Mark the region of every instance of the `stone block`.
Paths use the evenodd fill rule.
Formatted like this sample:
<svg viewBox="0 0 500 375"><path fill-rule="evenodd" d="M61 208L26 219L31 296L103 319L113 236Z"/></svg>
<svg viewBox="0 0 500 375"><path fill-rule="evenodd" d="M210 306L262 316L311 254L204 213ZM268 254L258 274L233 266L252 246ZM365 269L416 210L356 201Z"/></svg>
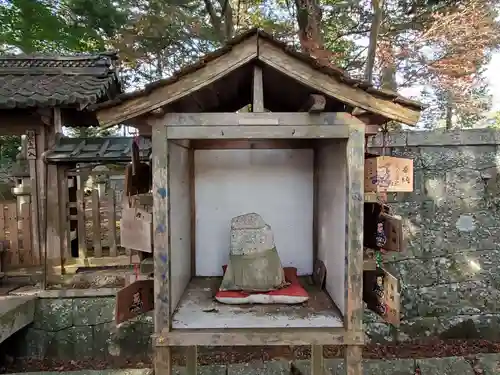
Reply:
<svg viewBox="0 0 500 375"><path fill-rule="evenodd" d="M500 313L500 306L497 302L500 297L500 291L488 284L482 281L469 281L458 283L437 285L429 287L415 288L411 289L408 295L403 298L403 306L406 299L411 301L411 306L405 307L404 314L409 314L406 318L412 318L417 316L424 317L448 317L460 315L470 315L494 313Z"/></svg>
<svg viewBox="0 0 500 375"><path fill-rule="evenodd" d="M400 326L398 330L398 341L408 341L416 339L431 337L435 337L438 333L439 325L439 321L437 317L428 317L422 318L419 317L415 318L402 321Z"/></svg>
<svg viewBox="0 0 500 375"><path fill-rule="evenodd" d="M93 358L92 345L93 336L92 327L86 326L82 326L80 327L71 327L55 332L47 347L45 354L47 358L56 358L62 360L72 360L80 358Z"/></svg>
<svg viewBox="0 0 500 375"><path fill-rule="evenodd" d="M478 339L496 341L500 340L500 315L496 314L479 314L477 315L460 315L456 316L439 318L439 323L436 334L441 337L447 339Z"/></svg>
<svg viewBox="0 0 500 375"><path fill-rule="evenodd" d="M388 343L394 341L393 332L391 326L384 322L373 322L369 323L364 323L365 343Z"/></svg>
<svg viewBox="0 0 500 375"><path fill-rule="evenodd" d="M499 225L497 219L498 213L484 208L484 203L482 199L459 199L452 202L427 202L422 206L423 252L426 256L437 256L448 253L454 253L472 250L497 249L500 242L500 234Z"/></svg>
<svg viewBox="0 0 500 375"><path fill-rule="evenodd" d="M197 369L197 375L226 375L226 366L220 365L208 365L206 366L198 366ZM185 367L174 367L173 372L174 375L189 375L191 374L187 374L187 371Z"/></svg>
<svg viewBox="0 0 500 375"><path fill-rule="evenodd" d="M0 296L0 343L1 343L29 324L33 322L35 307L35 301L34 297L8 296Z"/></svg>
<svg viewBox="0 0 500 375"><path fill-rule="evenodd" d="M227 375L252 375L256 374L263 375L288 375L290 371L288 362L284 361L271 361L267 362L257 361L253 361L255 362L245 363L231 364L227 365Z"/></svg>
<svg viewBox="0 0 500 375"><path fill-rule="evenodd" d="M385 135L385 140L382 133L380 133L376 136L371 138L368 144L369 148L380 148L385 147L389 148L398 147L407 147L407 142L408 132L390 132Z"/></svg>
<svg viewBox="0 0 500 375"><path fill-rule="evenodd" d="M417 287L434 285L438 283L439 268L438 261L432 258L430 259L407 259L387 264L387 269L402 283L407 287L417 286Z"/></svg>
<svg viewBox="0 0 500 375"><path fill-rule="evenodd" d="M72 305L73 311L73 325L95 325L114 321L115 297L101 297L99 298L75 298Z"/></svg>
<svg viewBox="0 0 500 375"><path fill-rule="evenodd" d="M42 298L44 299L37 299L36 303L33 327L46 331L56 332L72 326L73 324L73 307L72 309L73 299L48 299Z"/></svg>
<svg viewBox="0 0 500 375"><path fill-rule="evenodd" d="M477 250L475 251L467 251L451 254L445 257L436 259L439 269L439 283L451 283L455 282L483 280L487 282L491 282L494 286L500 286L500 250Z"/></svg>
<svg viewBox="0 0 500 375"><path fill-rule="evenodd" d="M364 366L363 371L364 375L415 375L415 361L411 359L398 359L396 360L368 360L364 361L363 366Z"/></svg>
<svg viewBox="0 0 500 375"><path fill-rule="evenodd" d="M153 326L142 322L133 320L117 328L114 322L93 326L94 334L94 344L93 351L96 356L145 356L151 353L151 336L153 332Z"/></svg>
<svg viewBox="0 0 500 375"><path fill-rule="evenodd" d="M16 354L20 357L39 358L46 358L49 345L52 341L55 334L55 332L49 332L42 330L30 327L28 327L24 332L25 332L23 336L18 335L18 337L15 341L15 350Z"/></svg>
<svg viewBox="0 0 500 375"><path fill-rule="evenodd" d="M500 372L500 354L497 353L493 354L489 354L481 355L478 359L478 361L475 368L483 371L482 373L478 371L477 374L488 375L498 375Z"/></svg>
<svg viewBox="0 0 500 375"><path fill-rule="evenodd" d="M450 357L448 358L417 359L416 364L420 369L422 375L458 375L456 374L465 375L474 375L472 367L463 357Z"/></svg>
<svg viewBox="0 0 500 375"><path fill-rule="evenodd" d="M453 170L457 171L466 169L471 170L483 169L492 167L496 165L496 146L490 145L484 146L467 146L455 147L451 146L441 147L420 147L420 153L418 154L416 163L420 163L425 170L430 171L449 171Z"/></svg>

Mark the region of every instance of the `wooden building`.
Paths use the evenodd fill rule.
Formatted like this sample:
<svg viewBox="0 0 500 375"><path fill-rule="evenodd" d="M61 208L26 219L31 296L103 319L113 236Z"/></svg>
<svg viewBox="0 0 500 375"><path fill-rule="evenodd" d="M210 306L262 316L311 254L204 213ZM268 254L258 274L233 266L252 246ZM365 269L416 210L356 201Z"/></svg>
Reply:
<svg viewBox="0 0 500 375"><path fill-rule="evenodd" d="M196 346L279 345L312 345L312 375L323 374L323 345L347 345L345 357L348 375L362 375L361 360L364 337L362 324L363 220L363 189L365 136L376 133L380 125L392 120L411 125L417 123L421 106L394 93L376 89L366 83L348 78L341 69L325 66L311 57L294 51L264 32L251 30L169 78L151 84L141 91L119 95L113 100L93 106L102 127L125 123L136 126L143 135L151 135L153 144L153 205L155 308L156 373L172 374L171 346L188 346L188 374L196 374ZM301 274L312 274L316 258L326 265L326 284L312 292L320 306L284 307L280 310L272 306L245 307L216 305L213 301L213 277L220 277L227 252L227 226L231 217L248 211L261 213L268 218L278 241L277 245L284 263L296 266ZM251 112L239 110L251 103Z"/></svg>
<svg viewBox="0 0 500 375"><path fill-rule="evenodd" d="M27 135L27 156L29 167L31 191L33 259L30 265L42 266L46 263L41 260L46 259L48 264L56 265L64 263L65 230L67 195L64 191L65 187L65 176L56 164L47 164L45 158L47 151L55 146L62 135L62 126L84 127L98 125L94 112L88 111L89 106L113 98L122 91L114 63L116 59L115 53L106 53L98 55L60 56L26 55L0 56L0 135Z"/></svg>

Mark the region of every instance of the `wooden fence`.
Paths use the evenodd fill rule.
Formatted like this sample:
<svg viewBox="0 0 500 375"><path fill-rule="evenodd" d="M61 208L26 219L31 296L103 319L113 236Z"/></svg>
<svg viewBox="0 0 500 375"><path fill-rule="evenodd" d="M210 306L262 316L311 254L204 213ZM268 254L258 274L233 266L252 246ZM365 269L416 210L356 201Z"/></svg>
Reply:
<svg viewBox="0 0 500 375"><path fill-rule="evenodd" d="M67 266L75 259L104 258L115 258L126 255L130 256L130 251L123 248L120 244L119 225L121 217L122 197L121 188L117 191L108 187L101 197L98 190L81 187L77 190L75 185L72 195L68 185L68 194L60 199L68 203L62 206L60 214L60 226L58 231L61 239L61 258ZM18 210L17 201L5 201L0 203L0 272L10 271L31 266L41 266L41 254L33 254L33 248L31 226L31 204L25 204ZM59 259L47 259L52 265L60 264ZM109 174L118 175L117 171Z"/></svg>
<svg viewBox="0 0 500 375"><path fill-rule="evenodd" d="M0 203L0 240L4 246L0 247L0 264L0 270L5 271L20 268L40 265L40 254L33 253L31 225L31 205L28 203L22 204L19 210L16 201L5 201Z"/></svg>
<svg viewBox="0 0 500 375"><path fill-rule="evenodd" d="M68 246L68 254L72 257L76 257L75 250L78 249L78 258L90 258L115 257L129 253L120 246L119 227L119 221L121 217L121 199L114 190L108 188L104 196L99 196L98 190L92 190L90 194L86 195L83 189L77 190L77 201L69 203L68 220L65 221L66 227L66 235L70 240ZM71 226L75 227L73 232Z"/></svg>

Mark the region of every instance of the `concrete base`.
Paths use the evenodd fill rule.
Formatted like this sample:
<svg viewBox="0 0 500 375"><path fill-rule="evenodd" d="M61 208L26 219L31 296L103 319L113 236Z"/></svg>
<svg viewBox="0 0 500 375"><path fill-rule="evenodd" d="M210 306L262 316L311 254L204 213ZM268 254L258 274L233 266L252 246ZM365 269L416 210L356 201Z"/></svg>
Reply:
<svg viewBox="0 0 500 375"><path fill-rule="evenodd" d="M0 344L12 335L29 324L33 322L35 309L35 297L31 296L0 296Z"/></svg>

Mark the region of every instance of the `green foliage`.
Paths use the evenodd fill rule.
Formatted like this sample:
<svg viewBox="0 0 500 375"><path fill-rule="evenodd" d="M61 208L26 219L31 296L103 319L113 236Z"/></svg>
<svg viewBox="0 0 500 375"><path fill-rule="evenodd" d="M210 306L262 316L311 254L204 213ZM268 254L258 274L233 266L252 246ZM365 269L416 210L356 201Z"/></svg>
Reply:
<svg viewBox="0 0 500 375"><path fill-rule="evenodd" d="M318 22L321 45L330 52L330 60L357 77L361 77L366 61L366 41L372 25L373 13L370 1L330 0L138 0L0 0L0 52L40 52L63 53L91 52L112 49L119 50L122 63L122 73L126 86L134 88L157 79L166 77L183 66L191 63L203 54L212 51L238 32L257 26L300 48L297 32L299 15L303 19L317 4L321 5L319 17L310 17ZM458 20L466 0L384 0L383 19L377 47L374 82L386 82L386 77L395 86L406 87L418 84L429 89L419 98L431 105L424 114L422 122L425 126L433 126L449 114L451 85L445 86L429 68L434 56L425 53L426 48L445 56L474 47L449 46L443 42L453 40L453 30L443 36L442 41L420 39L433 25L435 13L456 14ZM468 127L483 117L483 112L490 107L490 98L478 78L478 87L470 87L467 100L455 98L452 107L454 126ZM487 55L497 41L493 41L484 48L484 57L477 65L487 63ZM74 135L96 135L93 129L70 131ZM492 18L497 14L492 0ZM298 4L306 5L298 10Z"/></svg>
<svg viewBox="0 0 500 375"><path fill-rule="evenodd" d="M118 136L118 129L115 127L104 129L104 130L97 127L75 127L71 128L66 128L65 131L68 136L74 138L82 138L99 137L103 137Z"/></svg>
<svg viewBox="0 0 500 375"><path fill-rule="evenodd" d="M16 158L20 150L21 144L21 136L0 136L0 166L9 165L16 161Z"/></svg>

